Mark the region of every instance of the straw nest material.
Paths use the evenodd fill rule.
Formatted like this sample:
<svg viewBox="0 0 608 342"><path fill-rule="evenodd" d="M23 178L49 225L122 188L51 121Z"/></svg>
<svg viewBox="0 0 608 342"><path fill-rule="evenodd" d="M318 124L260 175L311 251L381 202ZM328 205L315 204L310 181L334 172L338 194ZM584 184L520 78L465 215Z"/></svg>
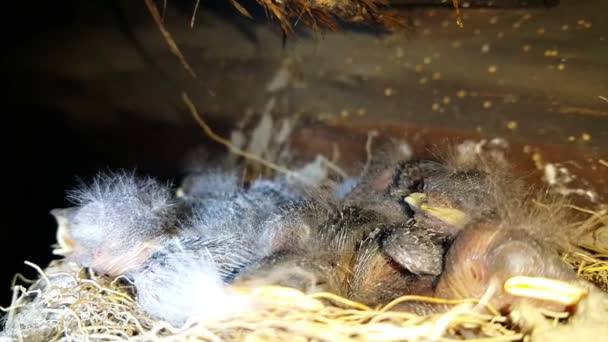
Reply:
<svg viewBox="0 0 608 342"><path fill-rule="evenodd" d="M265 9L269 17L277 20L282 30L287 33L292 32L295 24L299 21L317 31L327 29L335 31L338 27L338 21L351 23L375 25L390 31L396 30L404 27L404 19L389 7L388 0L288 0L284 1L266 0L257 0L257 3ZM251 17L250 13L236 0L229 1L243 16Z"/></svg>
<svg viewBox="0 0 608 342"><path fill-rule="evenodd" d="M546 312L523 305L514 309L509 316L483 313L486 305L477 299L449 300L412 296L402 297L396 301L417 300L451 306L447 313L423 316L390 310L397 301L380 308L373 308L327 293L307 295L293 289L277 287L247 288L228 288L233 292L246 297L255 304L255 308L218 321L198 321L194 318L180 328L171 327L168 323L154 320L138 308L134 299L134 290L127 281L99 276L68 262L60 260L51 263L44 271L31 263L26 263L40 272L38 281L29 281L30 286L15 285L12 305L5 309L6 329L0 336L0 340L50 341L221 341L419 341L433 340L438 341L460 340L481 341L523 341L568 340L568 336L592 341L608 335L608 294L596 288L590 290L586 298L579 302L574 314L563 312ZM608 251L600 247L584 246L575 251L564 255L564 260L577 270L580 277L593 282L603 289L608 289ZM580 229L594 234L608 228L608 212L590 212L590 217L578 225ZM17 277L20 283L29 283L22 277Z"/></svg>
<svg viewBox="0 0 608 342"><path fill-rule="evenodd" d="M268 17L277 21L284 34L293 33L295 26L300 22L316 31L330 30L335 32L339 27L339 22L357 24L365 24L389 31L395 31L405 28L405 18L392 8L389 0L260 0L256 0L257 4L263 7ZM243 6L244 1L236 0L229 0L230 4L242 15L252 19L252 16L245 6ZM163 10L158 10L154 0L145 0L148 8L159 16L163 13L168 1L163 1ZM459 0L451 0L455 9L457 24L462 25L459 7ZM193 26L199 6L200 0L195 2L191 22Z"/></svg>

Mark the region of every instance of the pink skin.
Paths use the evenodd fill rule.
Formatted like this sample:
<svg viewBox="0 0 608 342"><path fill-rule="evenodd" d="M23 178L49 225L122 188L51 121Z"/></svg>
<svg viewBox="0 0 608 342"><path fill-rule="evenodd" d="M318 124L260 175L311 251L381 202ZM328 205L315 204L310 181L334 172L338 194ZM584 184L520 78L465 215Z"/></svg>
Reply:
<svg viewBox="0 0 608 342"><path fill-rule="evenodd" d="M88 251L83 251L75 244L73 250L65 256L69 260L78 263L82 263L84 253L91 253L91 259L90 266L95 272L113 277L123 275L140 267L154 252L158 248L155 244L146 242L141 244L137 247L124 252L119 255L114 255L110 249L101 245L92 252Z"/></svg>
<svg viewBox="0 0 608 342"><path fill-rule="evenodd" d="M444 272L435 289L435 296L442 298L481 298L492 284L496 287L490 301L499 311L507 311L520 299L504 292L503 285L508 278L517 275L533 276L555 278L567 281L576 281L575 275L560 259L557 253L536 241L524 231L511 229L495 224L482 223L466 228L458 237L447 253L445 261ZM562 305L537 301L538 305L550 310L562 310L566 308Z"/></svg>

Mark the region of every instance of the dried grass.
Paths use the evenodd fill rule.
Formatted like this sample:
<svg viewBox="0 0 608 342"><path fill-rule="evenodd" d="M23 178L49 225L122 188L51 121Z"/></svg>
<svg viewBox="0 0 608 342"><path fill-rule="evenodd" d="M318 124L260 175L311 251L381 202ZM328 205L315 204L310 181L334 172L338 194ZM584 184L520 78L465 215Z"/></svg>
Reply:
<svg viewBox="0 0 608 342"><path fill-rule="evenodd" d="M576 230L576 235L584 237L577 245L577 250L564 254L563 259L577 271L578 276L589 281L594 283L606 291L608 291L608 249L606 249L608 236L608 209L603 209L596 211L590 210L574 206L568 206L573 210L587 214L588 218L578 223L572 228Z"/></svg>
<svg viewBox="0 0 608 342"><path fill-rule="evenodd" d="M334 31L338 29L338 21L349 23L364 24L379 27L388 31L396 31L406 27L404 17L389 7L389 0L287 0L283 1L267 0L255 0L265 8L270 17L277 19L283 31L287 34L293 32L293 28L297 23L302 22L316 31L330 30ZM460 11L460 0L451 0L455 10L457 24L463 28L463 23ZM236 0L230 0L231 4L244 15L251 16Z"/></svg>
<svg viewBox="0 0 608 342"><path fill-rule="evenodd" d="M389 31L397 31L406 27L405 18L390 7L388 0L285 0L281 1L271 0L256 0L256 2L264 8L269 18L277 20L284 34L292 34L296 25L301 22L319 33L326 30L334 31L338 30L340 22L359 24L365 24ZM167 4L163 2L162 16L159 12L152 0L145 0L147 6L159 26L161 26ZM233 7L242 15L251 18L250 12L237 0L228 0ZM456 23L463 28L463 23L460 11L460 0L452 0L456 17ZM201 1L195 1L193 12L190 21L190 26L193 27L199 7Z"/></svg>
<svg viewBox="0 0 608 342"><path fill-rule="evenodd" d="M60 261L55 263L45 272L39 269L41 278L28 291L17 285L16 290L19 295L6 310L10 315L7 331L21 336L26 340L72 340L187 341L192 340L215 341L223 340L270 341L300 340L305 341L373 341L414 340L435 336L437 341L459 339L464 330L474 333L479 341L510 341L522 339L521 334L504 326L507 317L476 313L472 304L479 303L475 299L452 301L422 297L404 297L399 300L419 300L455 306L449 313L424 316L403 312L391 311L392 304L376 309L327 293L307 295L295 290L277 287L269 287L254 289L235 289L252 297L257 304L256 309L219 322L206 323L191 321L182 328L177 329L162 321L155 321L137 308L131 288L120 281L91 275L73 265ZM36 326L19 321L28 315L28 309L45 311L45 321Z"/></svg>

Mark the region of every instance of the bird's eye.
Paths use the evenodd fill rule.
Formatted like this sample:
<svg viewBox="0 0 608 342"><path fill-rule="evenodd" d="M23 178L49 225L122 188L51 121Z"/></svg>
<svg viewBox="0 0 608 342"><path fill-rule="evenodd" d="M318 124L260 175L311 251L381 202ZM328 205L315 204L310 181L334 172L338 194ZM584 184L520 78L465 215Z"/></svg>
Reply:
<svg viewBox="0 0 608 342"><path fill-rule="evenodd" d="M477 268L472 266L470 269L470 273L475 281L477 281L481 280L481 276L477 269Z"/></svg>
<svg viewBox="0 0 608 342"><path fill-rule="evenodd" d="M327 281L323 280L317 280L315 283L315 287L323 287L327 285Z"/></svg>

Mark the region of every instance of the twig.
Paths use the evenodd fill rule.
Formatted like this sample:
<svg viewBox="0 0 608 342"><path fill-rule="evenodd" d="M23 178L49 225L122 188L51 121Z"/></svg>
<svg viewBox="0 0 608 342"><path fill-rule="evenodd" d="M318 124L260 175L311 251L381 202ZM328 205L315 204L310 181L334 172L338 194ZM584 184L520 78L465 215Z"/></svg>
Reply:
<svg viewBox="0 0 608 342"><path fill-rule="evenodd" d="M475 298L455 299L447 299L431 297L414 295L407 295L398 298L390 302L380 309L381 312L385 312L391 309L400 303L408 301L419 301L428 303L453 305L457 304L472 303L476 304L480 302L480 300ZM488 309L492 314L496 316L500 316L497 310L490 305L488 305Z"/></svg>
<svg viewBox="0 0 608 342"><path fill-rule="evenodd" d="M290 176L301 178L295 173L288 169L266 160L254 154L249 153L240 149L235 146L228 140L216 134L208 125L200 115L186 92L182 92L181 96L183 101L187 106L190 112L193 117L209 138L225 146L230 152L248 159L257 162L278 172L280 172Z"/></svg>
<svg viewBox="0 0 608 342"><path fill-rule="evenodd" d="M461 28L465 27L464 26L460 11L460 9L459 0L452 0L452 2L456 12L456 17L457 17L456 21L458 26Z"/></svg>
<svg viewBox="0 0 608 342"><path fill-rule="evenodd" d="M333 142L332 145L332 155L331 160L334 164L335 163L340 159L340 150L338 144L335 142Z"/></svg>
<svg viewBox="0 0 608 342"><path fill-rule="evenodd" d="M49 279L46 275L44 271L38 266L33 263L28 261L24 261L25 264L35 269L39 274L42 279L46 282L47 286L52 286L52 284Z"/></svg>
<svg viewBox="0 0 608 342"><path fill-rule="evenodd" d="M322 161L326 166L328 168L333 171L344 179L346 179L348 176L346 172L344 171L337 165L323 156L320 156Z"/></svg>
<svg viewBox="0 0 608 342"><path fill-rule="evenodd" d="M370 130L368 134L365 147L366 151L367 159L365 165L361 174L365 174L368 170L368 169L371 164L373 156L372 151L372 147L373 139L378 136L378 131L374 130Z"/></svg>
<svg viewBox="0 0 608 342"><path fill-rule="evenodd" d="M194 10L191 18L190 27L193 28L195 23L196 15L197 14L200 2L200 0L197 0L195 4Z"/></svg>
<svg viewBox="0 0 608 342"><path fill-rule="evenodd" d="M163 21L156 6L153 2L153 0L144 0L144 1L160 31L164 38L171 52L178 57L181 63L186 70L195 78L197 78L197 75L186 60L184 56L179 49L177 45L169 31L164 27Z"/></svg>
<svg viewBox="0 0 608 342"><path fill-rule="evenodd" d="M601 214L592 210L587 209L574 205L570 204L566 204L568 205L563 205L568 208L574 209L581 212L586 213L593 216L600 217L601 219L602 215Z"/></svg>
<svg viewBox="0 0 608 342"><path fill-rule="evenodd" d="M316 299L324 299L333 301L341 304L347 306L361 310L369 311L373 310L370 307L364 304L353 301L347 299L332 293L326 292L315 293L310 295L311 298Z"/></svg>
<svg viewBox="0 0 608 342"><path fill-rule="evenodd" d="M12 290L13 291L12 296L11 304L8 308L0 307L0 310L4 312L8 312L7 318L5 327L6 326L12 326L13 324L15 313L15 309L18 307L17 302L20 298L19 294L20 290L23 292L23 287L19 286L15 286Z"/></svg>
<svg viewBox="0 0 608 342"><path fill-rule="evenodd" d="M163 0L163 5L161 18L163 23L164 23L166 14L167 4L168 1L167 0Z"/></svg>

